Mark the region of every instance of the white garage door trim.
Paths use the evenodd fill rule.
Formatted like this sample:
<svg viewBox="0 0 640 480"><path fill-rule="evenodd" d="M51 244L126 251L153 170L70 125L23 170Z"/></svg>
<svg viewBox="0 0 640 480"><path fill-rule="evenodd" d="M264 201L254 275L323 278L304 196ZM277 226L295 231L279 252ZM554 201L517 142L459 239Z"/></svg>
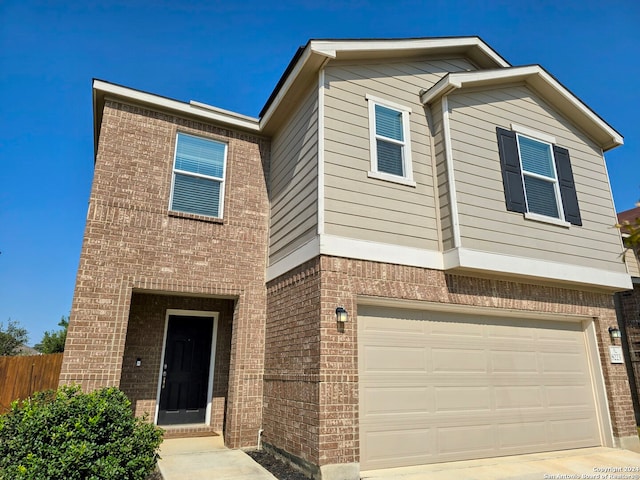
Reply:
<svg viewBox="0 0 640 480"><path fill-rule="evenodd" d="M436 311L448 314L470 314L493 317L539 321L543 320L579 323L585 340L586 361L582 365L589 370L594 403L594 412L598 425L598 430L601 445L613 446L613 440L605 388L598 352L593 318L584 316L544 314L486 307L473 307L439 304L428 302L404 301L400 300L363 297L358 297L358 305L376 306L426 311ZM383 463L369 462L362 453L367 453L362 450L361 455L362 468L384 468ZM361 437L361 449L365 450L365 443ZM365 414L363 410L360 415L363 419ZM388 439L392 441L392 435Z"/></svg>

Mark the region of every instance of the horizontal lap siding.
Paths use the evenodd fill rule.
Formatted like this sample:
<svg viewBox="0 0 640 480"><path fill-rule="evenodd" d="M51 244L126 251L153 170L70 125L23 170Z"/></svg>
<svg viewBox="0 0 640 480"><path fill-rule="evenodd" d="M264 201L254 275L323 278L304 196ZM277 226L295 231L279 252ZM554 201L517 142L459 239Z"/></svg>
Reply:
<svg viewBox="0 0 640 480"><path fill-rule="evenodd" d="M451 133L462 247L515 256L534 258L614 271L624 271L618 232L613 226L615 218L606 171L600 150L587 136L554 110L525 85L515 85L499 89L464 92L450 96ZM555 137L557 144L569 150L583 225L566 228L523 219L523 214L506 211L495 127L510 128L512 122Z"/></svg>
<svg viewBox="0 0 640 480"><path fill-rule="evenodd" d="M473 68L465 59L441 59L348 63L332 63L325 70L325 232L333 235L426 249L438 250L435 191L432 164L429 128L423 107L419 98L419 92L430 87L449 71L465 71ZM370 168L368 108L366 94L411 107L410 122L413 173L416 188L367 177Z"/></svg>
<svg viewBox="0 0 640 480"><path fill-rule="evenodd" d="M288 121L275 136L272 143L270 191L271 205L269 257L270 264L282 258L315 237L317 230L317 150L318 146L317 125L318 109L317 90L313 87L303 99L298 109L293 111Z"/></svg>
<svg viewBox="0 0 640 480"><path fill-rule="evenodd" d="M627 267L630 275L636 277L640 277L640 265L634 253L631 249L627 249L624 256Z"/></svg>

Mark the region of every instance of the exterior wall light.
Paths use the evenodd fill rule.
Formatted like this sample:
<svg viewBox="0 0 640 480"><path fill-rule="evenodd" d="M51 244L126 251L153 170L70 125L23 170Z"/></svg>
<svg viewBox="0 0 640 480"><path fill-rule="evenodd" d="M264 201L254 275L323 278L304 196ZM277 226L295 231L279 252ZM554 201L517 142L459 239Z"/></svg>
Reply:
<svg viewBox="0 0 640 480"><path fill-rule="evenodd" d="M336 310L336 316L337 322L342 323L343 323L347 322L348 318L348 312L342 307L337 307Z"/></svg>
<svg viewBox="0 0 640 480"><path fill-rule="evenodd" d="M619 328L615 327L609 327L608 330L610 337L611 340L614 341L621 338L621 334Z"/></svg>

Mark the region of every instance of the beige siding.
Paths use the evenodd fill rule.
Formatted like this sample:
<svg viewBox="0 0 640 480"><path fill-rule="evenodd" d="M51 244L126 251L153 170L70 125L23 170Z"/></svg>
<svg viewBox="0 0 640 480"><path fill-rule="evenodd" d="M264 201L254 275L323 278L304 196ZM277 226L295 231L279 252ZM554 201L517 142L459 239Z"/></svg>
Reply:
<svg viewBox="0 0 640 480"><path fill-rule="evenodd" d="M624 258L629 274L634 277L640 277L640 265L635 255L632 250L628 249L625 252Z"/></svg>
<svg viewBox="0 0 640 480"><path fill-rule="evenodd" d="M448 72L475 69L470 63L464 59L406 60L388 62L330 63L325 70L325 233L334 235L419 248L438 250L435 191L436 187L433 175L430 139L426 115L419 98L419 92L430 87ZM368 178L370 167L368 109L366 94L411 107L410 123L411 149L415 187Z"/></svg>
<svg viewBox="0 0 640 480"><path fill-rule="evenodd" d="M288 120L273 138L271 154L270 191L270 202L271 206L270 227L269 260L270 264L282 258L314 237L317 231L317 127L318 107L317 90L313 87L304 97L297 108L291 114Z"/></svg>
<svg viewBox="0 0 640 480"><path fill-rule="evenodd" d="M491 90L461 92L450 96L451 132L462 247L515 256L534 258L614 271L625 271L620 257L621 247L618 231L614 228L615 216L605 167L600 149L585 135L559 114L527 87L518 85ZM583 225L568 228L524 219L522 214L506 211L495 130L496 126L509 128L512 122L555 137L557 144L569 149Z"/></svg>

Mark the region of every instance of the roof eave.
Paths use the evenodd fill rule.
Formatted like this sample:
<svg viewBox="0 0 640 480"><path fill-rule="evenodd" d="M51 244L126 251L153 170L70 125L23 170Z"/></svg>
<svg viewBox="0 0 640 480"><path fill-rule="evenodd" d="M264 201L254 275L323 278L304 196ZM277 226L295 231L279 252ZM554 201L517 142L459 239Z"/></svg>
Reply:
<svg viewBox="0 0 640 480"><path fill-rule="evenodd" d="M605 152L624 143L623 137L612 127L539 65L515 67L493 70L453 73L449 73L429 89L421 93L421 101L425 104L430 104L455 90L476 87L495 87L505 84L520 82L526 83L573 121L594 139Z"/></svg>
<svg viewBox="0 0 640 480"><path fill-rule="evenodd" d="M189 118L196 118L208 121L213 121L225 126L256 133L260 133L259 119L247 116L201 103L192 101L188 103L138 90L94 78L93 85L94 151L94 156L97 155L98 143L105 99L112 98L126 102L146 106L153 109L168 112Z"/></svg>
<svg viewBox="0 0 640 480"><path fill-rule="evenodd" d="M276 114L283 105L283 100L308 87L307 81L330 59L355 58L362 56L391 55L412 55L456 52L468 56L482 68L510 67L510 64L484 42L480 37L466 37L421 38L409 39L373 39L331 40L319 39L310 41L298 50L260 113L260 128L267 134L272 133L275 128L273 119L279 117Z"/></svg>

